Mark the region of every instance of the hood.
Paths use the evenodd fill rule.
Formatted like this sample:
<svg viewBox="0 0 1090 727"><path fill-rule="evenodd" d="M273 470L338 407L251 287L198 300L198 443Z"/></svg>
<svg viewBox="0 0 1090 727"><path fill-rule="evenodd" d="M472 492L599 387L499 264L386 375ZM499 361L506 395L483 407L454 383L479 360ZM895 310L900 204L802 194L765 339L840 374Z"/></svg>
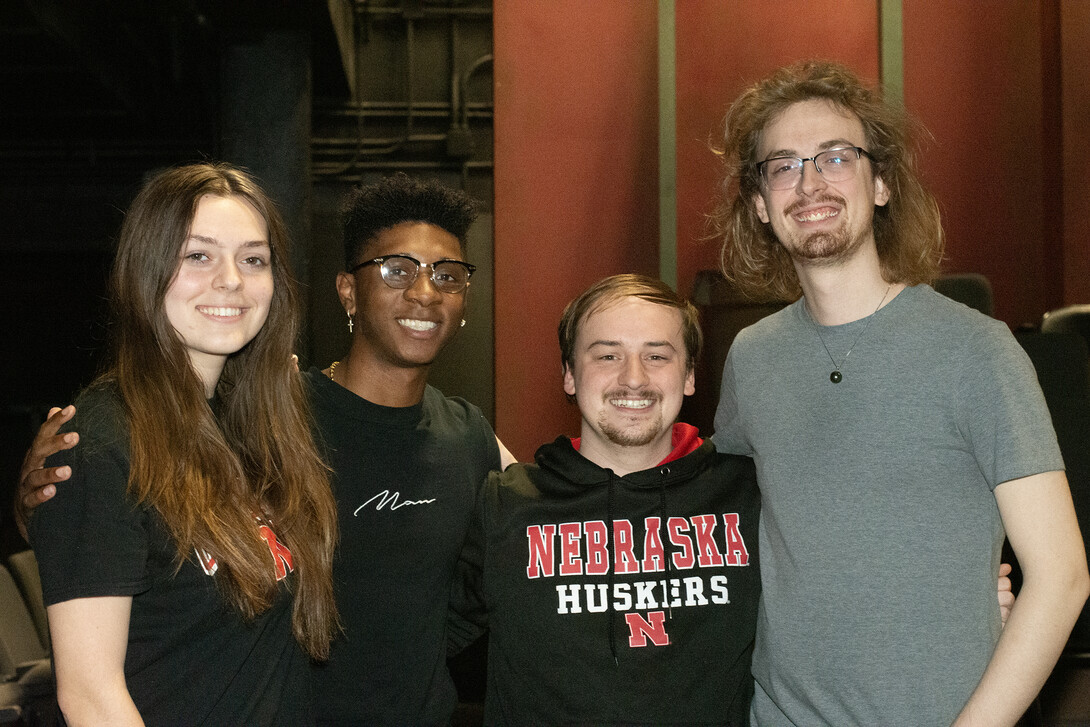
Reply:
<svg viewBox="0 0 1090 727"><path fill-rule="evenodd" d="M536 464L542 469L554 473L556 477L543 478L542 492L558 496L578 494L588 488L605 487L612 481L634 489L646 489L668 487L675 482L688 480L696 472L713 464L715 452L713 445L700 438L696 427L683 423L676 423L673 428L672 438L673 450L664 460L654 467L620 477L585 458L578 451L579 440L562 436L538 449L535 455Z"/></svg>

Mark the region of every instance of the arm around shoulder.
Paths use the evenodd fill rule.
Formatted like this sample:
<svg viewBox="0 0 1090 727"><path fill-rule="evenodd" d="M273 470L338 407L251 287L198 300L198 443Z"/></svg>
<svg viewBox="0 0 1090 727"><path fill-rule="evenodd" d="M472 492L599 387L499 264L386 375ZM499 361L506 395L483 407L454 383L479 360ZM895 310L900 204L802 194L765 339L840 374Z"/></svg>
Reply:
<svg viewBox="0 0 1090 727"><path fill-rule="evenodd" d="M1024 574L1023 586L981 681L954 724L959 726L1015 724L1036 696L1055 664L1090 592L1090 584L1084 547L1065 474L1060 470L1004 482L995 488L995 495L1007 534Z"/></svg>
<svg viewBox="0 0 1090 727"><path fill-rule="evenodd" d="M23 459L13 510L17 526L22 537L28 541L27 522L33 509L53 496L56 491L56 483L66 480L71 474L70 467L45 467L48 456L77 445L79 437L77 432L58 433L59 428L75 415L75 407L70 405L62 409L55 407L50 410L46 421L42 424Z"/></svg>
<svg viewBox="0 0 1090 727"><path fill-rule="evenodd" d="M124 665L127 648L131 597L110 597L80 598L51 605L47 609L53 646L58 702L68 725L144 725L127 688L124 672Z"/></svg>

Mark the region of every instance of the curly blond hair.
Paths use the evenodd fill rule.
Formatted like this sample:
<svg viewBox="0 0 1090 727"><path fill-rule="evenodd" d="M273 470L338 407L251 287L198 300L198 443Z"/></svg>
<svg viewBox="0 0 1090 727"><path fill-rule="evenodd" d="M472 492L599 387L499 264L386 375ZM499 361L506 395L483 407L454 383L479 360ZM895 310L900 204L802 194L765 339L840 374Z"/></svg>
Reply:
<svg viewBox="0 0 1090 727"><path fill-rule="evenodd" d="M919 128L902 110L886 102L877 91L864 85L852 71L840 64L828 61L812 60L784 67L745 90L731 106L725 118L722 144L713 150L722 158L723 172L718 203L709 221L714 235L723 239L719 262L724 275L747 296L759 299L795 300L803 294L791 258L769 227L758 218L753 200L760 192L760 179L756 166L760 133L792 104L820 98L860 118L874 174L882 179L891 193L888 205L874 208L874 234L884 279L911 285L933 281L938 272L944 244L938 203L917 178L910 142Z"/></svg>

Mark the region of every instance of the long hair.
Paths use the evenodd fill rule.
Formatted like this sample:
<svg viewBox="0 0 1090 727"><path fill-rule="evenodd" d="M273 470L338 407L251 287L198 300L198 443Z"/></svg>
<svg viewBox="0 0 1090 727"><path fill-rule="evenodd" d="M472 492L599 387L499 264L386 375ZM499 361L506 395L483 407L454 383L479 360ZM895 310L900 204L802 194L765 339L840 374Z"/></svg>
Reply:
<svg viewBox="0 0 1090 727"><path fill-rule="evenodd" d="M312 658L325 658L338 624L330 566L337 537L336 510L326 468L313 444L310 416L301 380L289 361L298 331L297 292L288 266L286 229L273 203L247 174L228 165L204 163L168 169L149 180L138 194L124 220L111 277L111 298L115 323L113 364L103 377L116 382L129 420L131 462L128 488L139 501L156 508L175 540L179 565L197 549L218 560L217 583L224 598L248 620L271 607L278 588L268 546L261 538L255 517L263 515L292 554L295 570L293 633ZM167 318L163 300L178 270L182 251L199 201L207 195L240 198L252 204L267 223L274 291L266 322L251 342L228 358L216 390L218 417L209 406L202 382L190 363L187 349Z"/></svg>
<svg viewBox="0 0 1090 727"><path fill-rule="evenodd" d="M724 164L718 204L710 220L715 235L723 238L720 259L723 274L749 297L794 300L803 294L791 259L768 225L762 224L752 201L760 191L760 178L756 168L760 133L790 105L812 99L823 99L861 119L866 147L872 158L872 170L891 190L888 204L875 208L873 226L883 279L910 285L933 281L942 258L944 241L938 205L932 195L924 189L916 174L910 141L917 128L904 112L888 104L846 67L829 61L807 61L781 69L744 91L727 112L722 145L715 149Z"/></svg>

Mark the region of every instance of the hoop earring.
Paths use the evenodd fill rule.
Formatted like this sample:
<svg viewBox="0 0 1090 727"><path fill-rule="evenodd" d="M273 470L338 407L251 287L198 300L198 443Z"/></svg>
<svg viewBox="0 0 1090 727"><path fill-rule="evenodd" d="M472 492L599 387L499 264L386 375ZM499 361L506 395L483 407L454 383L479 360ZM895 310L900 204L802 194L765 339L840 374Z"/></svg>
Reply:
<svg viewBox="0 0 1090 727"><path fill-rule="evenodd" d="M352 314L346 311L347 317L347 323L348 329L350 334L354 331L354 320Z"/></svg>

